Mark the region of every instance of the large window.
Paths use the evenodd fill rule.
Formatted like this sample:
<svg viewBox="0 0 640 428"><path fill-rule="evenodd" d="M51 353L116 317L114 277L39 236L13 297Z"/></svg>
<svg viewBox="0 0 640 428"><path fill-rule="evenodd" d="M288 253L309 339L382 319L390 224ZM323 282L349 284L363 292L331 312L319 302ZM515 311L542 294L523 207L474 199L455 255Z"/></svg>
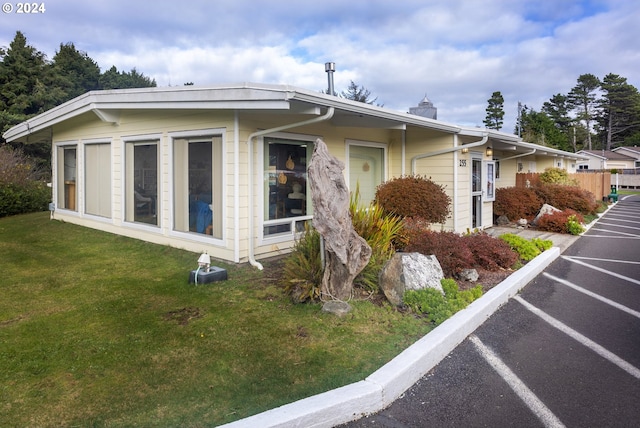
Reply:
<svg viewBox="0 0 640 428"><path fill-rule="evenodd" d="M308 184L307 165L312 153L313 145L312 141L303 141L288 139L266 137L264 141L264 169L265 173L264 186L265 192L264 217L265 221L264 236L285 233L291 233L302 228L304 223L312 213Z"/></svg>
<svg viewBox="0 0 640 428"><path fill-rule="evenodd" d="M362 204L367 204L374 199L377 186L381 184L385 179L384 156L384 147L380 146L367 146L354 143L348 143L349 173L349 187L351 192L354 192L358 187L360 195L360 200Z"/></svg>
<svg viewBox="0 0 640 428"><path fill-rule="evenodd" d="M158 178L159 170L158 141L127 142L125 156L126 160L125 193L125 217L126 221L158 225Z"/></svg>
<svg viewBox="0 0 640 428"><path fill-rule="evenodd" d="M222 135L209 135L183 138L174 138L174 230L184 232L188 232L222 238L222 219L224 211L222 193Z"/></svg>
<svg viewBox="0 0 640 428"><path fill-rule="evenodd" d="M57 207L73 211L77 211L77 190L76 186L77 172L77 145L68 146L58 146L57 151Z"/></svg>
<svg viewBox="0 0 640 428"><path fill-rule="evenodd" d="M111 205L111 146L108 142L98 144L87 144L84 146L85 156L85 213L105 217L111 217L112 208Z"/></svg>

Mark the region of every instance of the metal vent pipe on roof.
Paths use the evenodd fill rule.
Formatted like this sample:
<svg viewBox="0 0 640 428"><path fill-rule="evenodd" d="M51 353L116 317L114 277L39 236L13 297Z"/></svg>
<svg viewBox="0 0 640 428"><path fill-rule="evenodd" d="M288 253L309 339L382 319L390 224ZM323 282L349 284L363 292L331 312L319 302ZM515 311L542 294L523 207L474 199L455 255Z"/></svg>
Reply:
<svg viewBox="0 0 640 428"><path fill-rule="evenodd" d="M335 71L335 63L333 62L326 62L325 65L325 71L327 72L328 82L328 94L331 95L335 95L334 86L334 82L333 75Z"/></svg>

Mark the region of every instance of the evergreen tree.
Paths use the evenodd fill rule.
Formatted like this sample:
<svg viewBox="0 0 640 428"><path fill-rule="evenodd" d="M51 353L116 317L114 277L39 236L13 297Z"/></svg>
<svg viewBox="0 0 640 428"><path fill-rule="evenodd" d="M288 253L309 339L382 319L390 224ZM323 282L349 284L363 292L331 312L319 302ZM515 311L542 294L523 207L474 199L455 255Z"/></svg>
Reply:
<svg viewBox="0 0 640 428"><path fill-rule="evenodd" d="M132 88L153 87L157 86L155 80L145 76L134 68L129 72L119 72L114 65L110 69L102 74L99 79L100 89L121 89Z"/></svg>
<svg viewBox="0 0 640 428"><path fill-rule="evenodd" d="M576 86L572 88L568 95L568 102L576 112L578 120L584 122L587 132L587 149L592 150L592 140L591 136L592 124L597 114L596 92L600 86L600 81L594 74L584 74L578 77Z"/></svg>
<svg viewBox="0 0 640 428"><path fill-rule="evenodd" d="M486 117L483 122L485 124L486 128L500 130L503 124L504 112L504 99L501 92L497 91L492 93L492 97L488 100L488 105L486 109Z"/></svg>
<svg viewBox="0 0 640 428"><path fill-rule="evenodd" d="M557 148L561 150L570 150L569 143L567 135L558 128L552 119L544 112L538 112L532 109L525 107L521 113L522 137L526 141L549 147Z"/></svg>
<svg viewBox="0 0 640 428"><path fill-rule="evenodd" d="M603 95L599 103L602 113L599 119L599 126L602 131L601 138L603 142L603 146L606 150L610 150L615 146L630 144L638 140L640 132L640 95L638 91L634 86L627 83L627 79L618 75L610 73L604 77L601 87Z"/></svg>
<svg viewBox="0 0 640 428"><path fill-rule="evenodd" d="M65 44L60 44L59 50L53 58L53 68L56 78L56 82L65 93L65 101L76 97L90 91L99 89L99 84L100 70L98 64L85 53L77 50L72 42Z"/></svg>
<svg viewBox="0 0 640 428"><path fill-rule="evenodd" d="M568 150L571 148L575 153L577 150L576 143L572 137L574 129L575 129L573 121L569 114L571 107L568 100L568 96L563 94L558 93L550 98L550 100L544 103L541 110L544 113L553 121L554 125L565 137L565 141L562 142L561 146L567 148L562 150Z"/></svg>
<svg viewBox="0 0 640 428"><path fill-rule="evenodd" d="M372 105L376 102L377 98L371 99L370 100L371 92L364 87L358 85L352 81L350 81L350 84L346 91L342 91L340 95L343 98L350 100L361 102ZM377 106L381 107L384 105L376 104Z"/></svg>

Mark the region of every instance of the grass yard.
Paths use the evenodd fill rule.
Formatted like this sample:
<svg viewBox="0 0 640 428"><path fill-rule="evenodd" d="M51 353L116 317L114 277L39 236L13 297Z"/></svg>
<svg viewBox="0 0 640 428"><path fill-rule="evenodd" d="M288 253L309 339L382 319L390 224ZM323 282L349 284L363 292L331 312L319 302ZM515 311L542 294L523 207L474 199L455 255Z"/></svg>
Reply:
<svg viewBox="0 0 640 428"><path fill-rule="evenodd" d="M294 305L282 292L277 282L251 266L214 263L229 270L229 281L197 286L188 284L189 271L196 267L197 254L134 240L49 219L49 212L0 218L0 426L91 426L108 427L131 426L215 426L363 379L431 329L426 322L365 301L353 303L354 311L343 319L320 313L320 305Z"/></svg>

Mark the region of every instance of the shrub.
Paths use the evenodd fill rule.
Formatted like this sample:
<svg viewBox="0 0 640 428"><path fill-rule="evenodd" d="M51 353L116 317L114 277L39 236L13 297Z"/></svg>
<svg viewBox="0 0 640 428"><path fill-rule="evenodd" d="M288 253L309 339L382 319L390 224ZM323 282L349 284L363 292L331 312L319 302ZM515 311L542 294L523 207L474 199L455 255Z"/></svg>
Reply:
<svg viewBox="0 0 640 428"><path fill-rule="evenodd" d="M543 202L561 210L572 209L584 215L594 214L598 207L598 202L593 194L578 187L554 184L546 184L535 188L536 193Z"/></svg>
<svg viewBox="0 0 640 428"><path fill-rule="evenodd" d="M427 178L415 175L417 176L406 176L390 180L378 186L375 196L375 202L382 207L386 213L403 217L418 217L426 220L431 223L444 223L450 212L451 198L444 192L444 187Z"/></svg>
<svg viewBox="0 0 640 428"><path fill-rule="evenodd" d="M539 219L537 226L539 230L541 230L558 233L568 233L577 235L583 232L584 230L581 224L584 220L580 214L570 209L565 209L567 210L554 212L543 216Z"/></svg>
<svg viewBox="0 0 640 428"><path fill-rule="evenodd" d="M511 249L517 252L521 260L525 261L529 261L533 259L541 253L541 251L536 244L520 236L513 234L506 233L498 237L505 242L510 245Z"/></svg>
<svg viewBox="0 0 640 428"><path fill-rule="evenodd" d="M545 240L538 238L532 238L531 241L540 251L545 251L553 247L553 242L550 240Z"/></svg>
<svg viewBox="0 0 640 428"><path fill-rule="evenodd" d="M39 180L39 173L30 160L19 150L8 145L0 146L0 217L46 210L51 199L51 189L43 182Z"/></svg>
<svg viewBox="0 0 640 428"><path fill-rule="evenodd" d="M443 279L441 283L444 291L444 295L438 290L431 288L427 288L420 290L410 290L406 292L403 297L404 303L416 313L426 315L429 321L437 325L443 322L457 312L467 306L482 295L482 286L479 285L471 289L460 291L455 281L451 279Z"/></svg>
<svg viewBox="0 0 640 428"><path fill-rule="evenodd" d="M485 233L478 233L464 236L463 240L470 250L474 258L475 266L492 271L503 269L509 269L513 267L518 260L518 254L511 249L510 245L502 240L497 239Z"/></svg>
<svg viewBox="0 0 640 428"><path fill-rule="evenodd" d="M562 185L577 186L578 184L577 180L569 178L568 172L565 169L552 167L550 168L546 168L544 172L539 175L539 179L541 183L548 184L557 184Z"/></svg>
<svg viewBox="0 0 640 428"><path fill-rule="evenodd" d="M494 214L499 216L504 215L508 218L513 221L523 218L530 220L534 219L543 204L543 202L532 188L525 188L507 187L496 189L496 199L494 203Z"/></svg>
<svg viewBox="0 0 640 428"><path fill-rule="evenodd" d="M425 255L435 255L439 262L443 270L445 277L453 277L463 269L473 267L475 263L473 254L463 240L463 237L453 232L441 232L425 231L410 237L407 245L404 251L411 252L418 252Z"/></svg>

